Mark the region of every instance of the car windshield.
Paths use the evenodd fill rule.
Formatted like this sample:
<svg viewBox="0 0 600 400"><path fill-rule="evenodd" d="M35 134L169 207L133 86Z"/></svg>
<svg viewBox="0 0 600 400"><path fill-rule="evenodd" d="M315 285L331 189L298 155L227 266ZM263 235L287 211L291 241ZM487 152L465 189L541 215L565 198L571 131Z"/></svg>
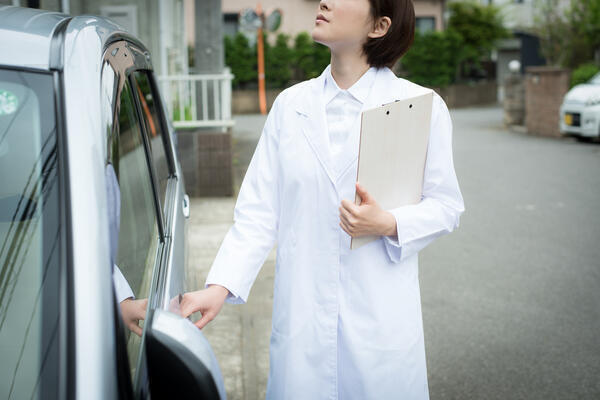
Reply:
<svg viewBox="0 0 600 400"><path fill-rule="evenodd" d="M0 399L56 398L58 381L59 263L61 244L60 235L59 183L53 79L51 74L4 69L0 69L0 267L0 371Z"/></svg>
<svg viewBox="0 0 600 400"><path fill-rule="evenodd" d="M595 76L590 79L589 83L596 84L600 84L600 72L595 75Z"/></svg>

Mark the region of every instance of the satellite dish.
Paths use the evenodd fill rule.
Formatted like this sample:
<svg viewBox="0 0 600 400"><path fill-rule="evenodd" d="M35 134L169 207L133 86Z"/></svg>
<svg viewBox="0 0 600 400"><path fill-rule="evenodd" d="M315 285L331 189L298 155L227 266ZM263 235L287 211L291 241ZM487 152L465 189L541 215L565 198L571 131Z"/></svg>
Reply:
<svg viewBox="0 0 600 400"><path fill-rule="evenodd" d="M282 13L280 9L273 9L267 17L265 23L266 29L271 32L275 31L280 27L282 18Z"/></svg>

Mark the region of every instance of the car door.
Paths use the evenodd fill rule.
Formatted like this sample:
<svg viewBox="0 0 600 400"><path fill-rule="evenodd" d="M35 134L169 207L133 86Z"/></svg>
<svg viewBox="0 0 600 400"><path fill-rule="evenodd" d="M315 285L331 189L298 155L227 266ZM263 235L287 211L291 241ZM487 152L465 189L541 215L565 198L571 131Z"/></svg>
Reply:
<svg viewBox="0 0 600 400"><path fill-rule="evenodd" d="M189 202L184 192L183 183L178 177L179 168L157 86L153 76L148 54L135 44L124 40L110 44L105 53L108 75L114 70L116 94L112 107L114 117L107 144L107 163L113 166L120 190L120 221L116 266L122 273L131 288L134 298L148 298L147 322L142 321L143 330L141 337L129 332L124 333L134 397L168 398L168 388L178 380L189 395L199 395L203 398L225 398L223 383L217 362L207 341L189 320L181 318L178 314L180 295L184 289L185 245L185 220L189 214Z"/></svg>
<svg viewBox="0 0 600 400"><path fill-rule="evenodd" d="M186 227L189 214L189 201L186 195L181 175L178 171L178 165L171 135L161 102L161 98L152 70L141 69L132 72L130 79L135 88L142 119L144 123L149 152L149 160L155 172L157 197L163 216L167 251L165 268L159 275L159 288L163 308L175 307L178 303L174 301L184 290L184 285L186 253Z"/></svg>

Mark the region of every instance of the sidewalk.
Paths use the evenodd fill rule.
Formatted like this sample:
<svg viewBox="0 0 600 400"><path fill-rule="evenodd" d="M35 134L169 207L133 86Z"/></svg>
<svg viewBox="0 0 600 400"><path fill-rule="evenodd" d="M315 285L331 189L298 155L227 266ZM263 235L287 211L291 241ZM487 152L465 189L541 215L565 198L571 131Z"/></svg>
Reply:
<svg viewBox="0 0 600 400"><path fill-rule="evenodd" d="M247 305L225 305L217 318L204 328L203 332L211 344L219 362L224 379L228 400L245 400L264 399L269 367L269 355L268 351L271 326L271 319L275 254L274 249L267 259L254 284ZM236 198L225 197L221 198L192 198L188 239L187 291L202 288L213 260L225 235L233 222L233 210ZM235 194L237 194L262 129L266 117L259 115L235 116L236 124L232 133Z"/></svg>

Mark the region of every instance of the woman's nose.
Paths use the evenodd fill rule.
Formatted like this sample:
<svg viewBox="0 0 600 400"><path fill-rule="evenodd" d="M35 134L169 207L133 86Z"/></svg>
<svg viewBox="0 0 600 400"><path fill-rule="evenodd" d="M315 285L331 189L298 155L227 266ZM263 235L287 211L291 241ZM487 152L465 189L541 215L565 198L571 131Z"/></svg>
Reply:
<svg viewBox="0 0 600 400"><path fill-rule="evenodd" d="M328 1L324 0L321 0L319 5L319 9L322 10L329 10L329 8Z"/></svg>

